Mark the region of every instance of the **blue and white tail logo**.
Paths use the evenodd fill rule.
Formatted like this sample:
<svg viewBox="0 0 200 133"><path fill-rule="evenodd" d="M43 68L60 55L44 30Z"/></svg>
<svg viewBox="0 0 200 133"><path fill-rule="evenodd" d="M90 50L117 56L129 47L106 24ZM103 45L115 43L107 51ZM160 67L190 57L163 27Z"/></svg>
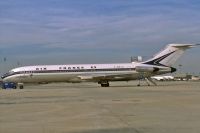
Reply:
<svg viewBox="0 0 200 133"><path fill-rule="evenodd" d="M193 47L197 45L200 45L198 44L170 44L168 45L167 45L165 49L161 51L157 54L151 59L150 59L142 63L145 64L154 65L161 66L167 66L171 67L181 56L185 51L185 50Z"/></svg>

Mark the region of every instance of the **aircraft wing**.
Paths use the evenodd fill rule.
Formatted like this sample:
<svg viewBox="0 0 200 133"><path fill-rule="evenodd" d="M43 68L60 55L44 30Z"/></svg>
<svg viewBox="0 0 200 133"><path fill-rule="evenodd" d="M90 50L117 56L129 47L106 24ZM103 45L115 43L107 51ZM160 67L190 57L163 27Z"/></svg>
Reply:
<svg viewBox="0 0 200 133"><path fill-rule="evenodd" d="M117 80L127 78L133 75L129 73L123 74L118 74L120 73L116 74L96 74L82 75L81 75L77 77L81 79L82 80L89 81L93 81L108 80Z"/></svg>

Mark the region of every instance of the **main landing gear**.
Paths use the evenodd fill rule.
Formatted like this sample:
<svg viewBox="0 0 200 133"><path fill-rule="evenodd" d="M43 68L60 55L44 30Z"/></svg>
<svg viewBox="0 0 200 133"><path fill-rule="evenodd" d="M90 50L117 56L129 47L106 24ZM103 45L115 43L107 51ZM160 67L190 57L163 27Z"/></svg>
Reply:
<svg viewBox="0 0 200 133"><path fill-rule="evenodd" d="M98 84L101 84L101 87L109 87L109 82L107 81L99 81Z"/></svg>

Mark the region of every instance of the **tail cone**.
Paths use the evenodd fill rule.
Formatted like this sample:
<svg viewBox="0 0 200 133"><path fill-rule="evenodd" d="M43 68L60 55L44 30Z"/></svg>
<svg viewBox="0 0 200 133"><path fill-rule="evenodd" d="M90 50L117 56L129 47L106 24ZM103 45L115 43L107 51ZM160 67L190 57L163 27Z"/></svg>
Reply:
<svg viewBox="0 0 200 133"><path fill-rule="evenodd" d="M177 69L172 67L171 68L171 73L176 72Z"/></svg>

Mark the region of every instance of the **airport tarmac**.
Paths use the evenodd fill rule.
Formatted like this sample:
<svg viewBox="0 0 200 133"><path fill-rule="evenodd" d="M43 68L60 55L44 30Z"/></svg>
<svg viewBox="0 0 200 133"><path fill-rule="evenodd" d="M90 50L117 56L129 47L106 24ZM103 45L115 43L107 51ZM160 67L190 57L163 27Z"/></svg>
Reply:
<svg viewBox="0 0 200 133"><path fill-rule="evenodd" d="M0 90L0 133L171 133L196 133L200 132L200 82L188 82L184 81L174 82L158 82L158 86L146 86L137 87L137 81L132 81L130 82L111 82L111 87L107 87L103 88L94 83L89 83L71 84L65 83L30 86L26 86L23 90L18 89L14 90Z"/></svg>

